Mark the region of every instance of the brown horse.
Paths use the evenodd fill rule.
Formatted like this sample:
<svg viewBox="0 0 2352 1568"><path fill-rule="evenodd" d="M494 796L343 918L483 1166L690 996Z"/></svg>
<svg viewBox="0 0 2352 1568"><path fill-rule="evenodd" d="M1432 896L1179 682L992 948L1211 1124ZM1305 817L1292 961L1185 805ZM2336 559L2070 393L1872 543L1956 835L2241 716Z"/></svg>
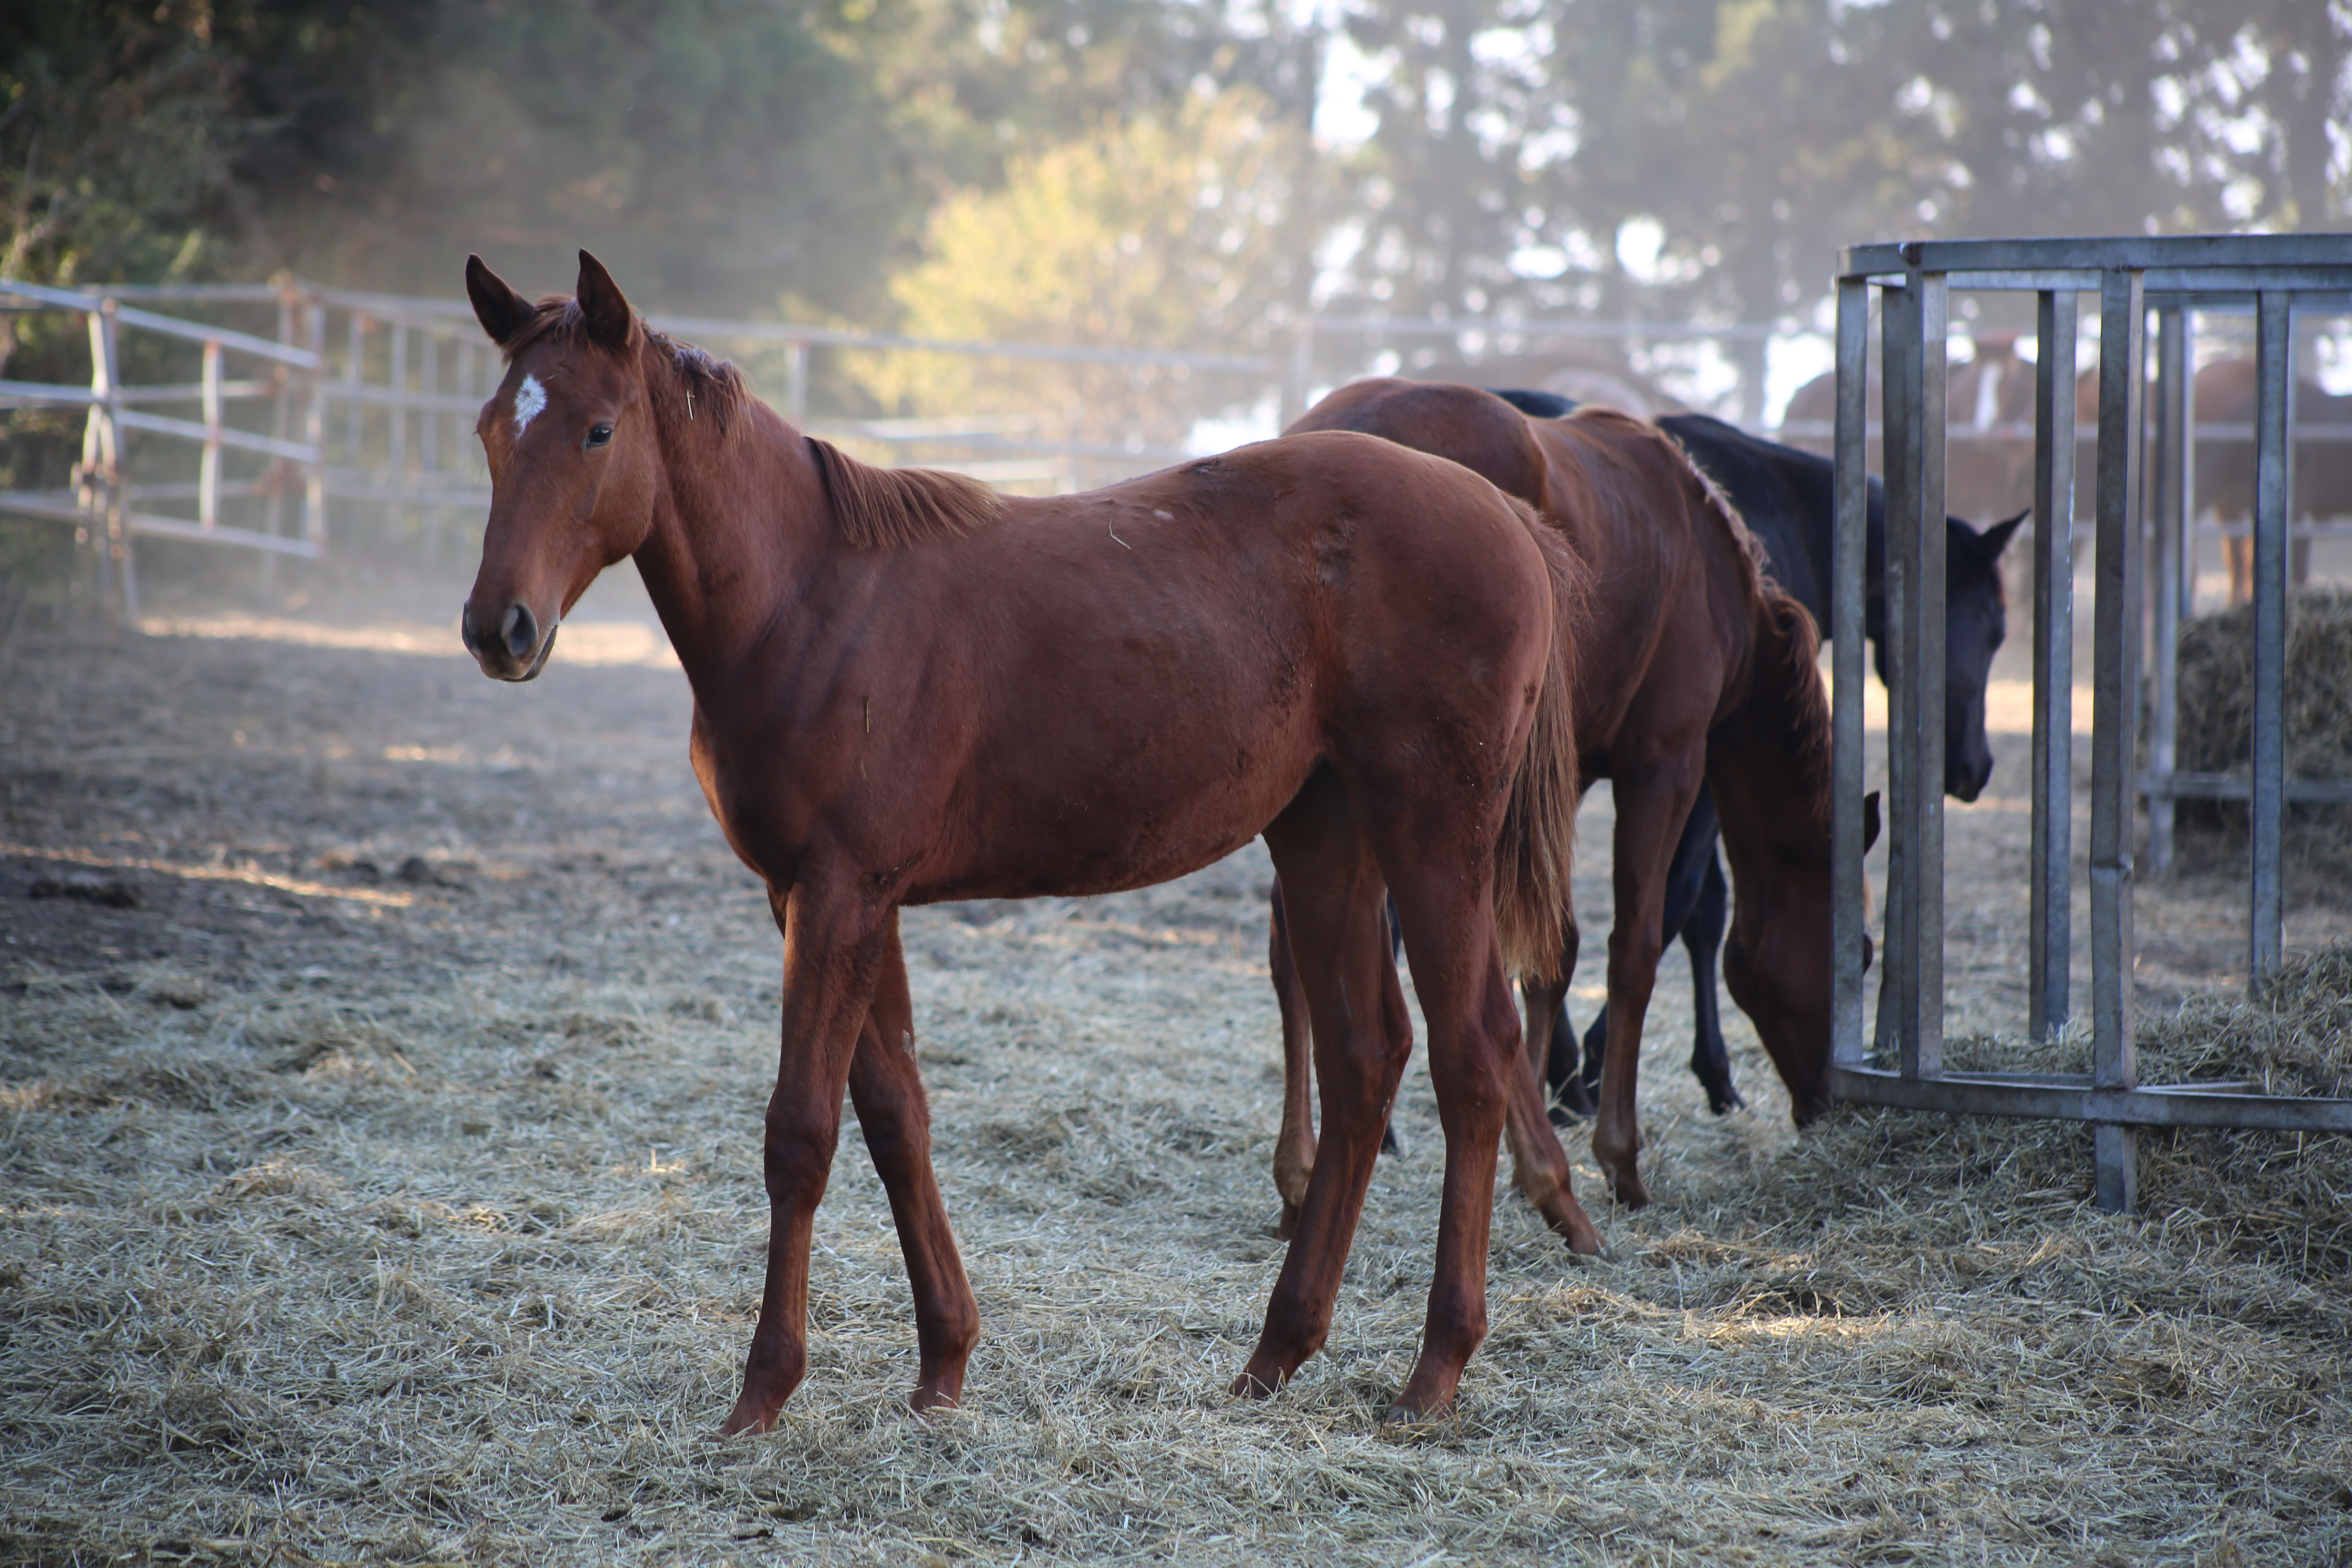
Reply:
<svg viewBox="0 0 2352 1568"><path fill-rule="evenodd" d="M1480 1338L1496 1147L1506 1103L1532 1100L1505 964L1547 973L1558 949L1577 789L1569 712L1580 569L1522 507L1454 465L1351 434L1292 437L1084 495L1009 500L959 475L870 468L796 431L747 395L738 372L646 327L602 267L583 252L576 298L530 302L473 258L468 294L509 369L478 423L494 482L481 565L461 626L486 675L526 680L547 660L562 616L602 570L633 555L695 692L691 762L731 847L766 882L783 942L781 1060L763 1145L772 1225L764 1293L730 1432L767 1429L803 1375L810 1245L847 1089L894 1212L916 1301L919 1409L958 1400L978 1316L933 1176L897 910L927 900L1111 892L1181 876L1263 835L1290 889L1292 930L1312 1018L1329 1143L1237 1393L1270 1394L1320 1346L1410 1036L1380 899L1391 888L1430 1032L1430 1067L1450 1137L1423 1352L1392 1413L1412 1419L1444 1408ZM1597 1246L1555 1142L1553 1223L1577 1242Z"/></svg>
<svg viewBox="0 0 2352 1568"><path fill-rule="evenodd" d="M1621 1202L1644 1204L1633 1101L1641 1031L1664 942L1663 907L1673 852L1703 780L1711 786L1733 872L1735 900L1724 975L1788 1086L1799 1126L1828 1109L1831 1040L1829 718L1811 618L1762 575L1758 545L1732 510L1671 439L1654 426L1610 409L1583 408L1565 419L1529 420L1502 398L1468 387L1369 379L1333 392L1290 429L1360 431L1454 459L1538 509L1588 568L1596 587L1577 673L1574 721L1584 779L1611 778L1615 806L1613 924L1609 942L1607 1044L1592 1146ZM1286 909L1277 908L1272 963L1285 1022L1286 1111L1275 1164L1286 1224L1318 1164L1305 1094L1307 1065L1299 1006L1283 952ZM1529 1051L1541 1052L1575 963L1578 934L1569 916L1558 976L1528 986ZM1539 1147L1513 1115L1514 1151L1530 1145L1521 1188L1542 1198Z"/></svg>
<svg viewBox="0 0 2352 1568"><path fill-rule="evenodd" d="M2352 436L2352 395L2330 395L2314 381L2297 379L2290 522L2352 517L2352 439L2332 438ZM2255 497L2255 445L2249 437L2206 437L2197 442L2193 515L2251 525ZM2258 411L2258 364L2250 355L2210 362L2194 374L2195 416L2199 423L2253 426ZM2251 531L2225 534L2222 552L2229 576L2229 603L2232 607L2251 602L2254 569ZM2289 539L2288 583L2301 587L2309 580L2312 538L2308 534ZM2090 397L2095 418L2095 387Z"/></svg>

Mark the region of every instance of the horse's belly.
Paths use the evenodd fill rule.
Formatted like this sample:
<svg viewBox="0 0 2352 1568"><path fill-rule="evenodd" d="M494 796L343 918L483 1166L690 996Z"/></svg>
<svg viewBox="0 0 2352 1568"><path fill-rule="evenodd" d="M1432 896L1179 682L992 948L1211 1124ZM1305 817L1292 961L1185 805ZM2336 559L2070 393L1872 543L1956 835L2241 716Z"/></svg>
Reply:
<svg viewBox="0 0 2352 1568"><path fill-rule="evenodd" d="M1047 790L1025 788L1020 781L973 779L960 792L958 820L940 844L940 861L908 901L981 897L1078 896L1129 889L1167 881L1213 863L1254 838L1290 802L1318 759L1310 739L1255 736L1255 744L1164 745L1121 756L1088 775Z"/></svg>

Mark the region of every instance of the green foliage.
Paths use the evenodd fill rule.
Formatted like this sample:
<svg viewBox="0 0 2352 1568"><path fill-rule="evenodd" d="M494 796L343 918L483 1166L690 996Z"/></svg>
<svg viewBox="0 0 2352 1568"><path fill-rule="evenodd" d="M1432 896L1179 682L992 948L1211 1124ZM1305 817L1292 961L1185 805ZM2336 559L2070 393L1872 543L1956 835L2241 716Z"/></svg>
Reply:
<svg viewBox="0 0 2352 1568"><path fill-rule="evenodd" d="M176 5L26 1L0 12L0 276L60 281L184 274L201 264L210 212L226 185L228 158L254 128L235 110L231 72L192 14Z"/></svg>

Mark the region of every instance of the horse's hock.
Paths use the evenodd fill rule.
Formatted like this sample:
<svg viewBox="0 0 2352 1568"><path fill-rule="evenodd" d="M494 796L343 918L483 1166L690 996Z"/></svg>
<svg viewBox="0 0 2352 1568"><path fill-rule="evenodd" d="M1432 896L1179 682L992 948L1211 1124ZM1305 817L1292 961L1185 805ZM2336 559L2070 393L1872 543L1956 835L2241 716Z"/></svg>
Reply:
<svg viewBox="0 0 2352 1568"><path fill-rule="evenodd" d="M1837 333L1835 616L1858 625L1864 605L1870 302L1879 298L1886 519L1889 848L1883 967L1874 1043L1865 1030L1863 656L1859 638L1835 647L1835 1093L1844 1100L1914 1110L2080 1121L2094 1126L2095 1199L2110 1211L2135 1206L2138 1126L2352 1131L2352 1099L2274 1091L2270 1074L2142 1086L2136 1038L2132 902L2139 804L2147 803L2150 863L2170 868L2178 802L2242 803L2250 898L2245 973L2260 998L2284 964L2283 840L2290 805L2352 802L2341 756L2347 658L2332 643L2345 616L2305 605L2292 640L2287 583L2294 315L2344 312L2352 300L2352 236L2288 235L1914 243L1849 247L1839 260ZM2077 455L2076 314L2083 293L2097 297L2096 402L2081 398L2091 503L2094 672L2088 867L2091 973L2089 1072L1945 1069L1943 725L1921 721L1945 710L1942 616L1946 571L1948 331L1952 289L2031 292L2038 298L2033 410L2032 701L2028 1009L2034 1041L2056 1040L2072 1017L2074 528ZM2198 316L2252 311L2258 345L2253 406L2252 605L2234 626L2183 639L2196 444L2189 440ZM2289 642L2307 658L2334 661L2294 693ZM2154 408L2147 407L2149 313L2158 319Z"/></svg>

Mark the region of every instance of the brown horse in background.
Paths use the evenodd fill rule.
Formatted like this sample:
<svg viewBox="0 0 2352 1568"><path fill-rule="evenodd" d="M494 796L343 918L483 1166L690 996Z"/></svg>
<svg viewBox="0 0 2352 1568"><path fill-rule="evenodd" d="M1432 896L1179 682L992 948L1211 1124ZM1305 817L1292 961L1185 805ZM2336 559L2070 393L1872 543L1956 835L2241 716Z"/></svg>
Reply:
<svg viewBox="0 0 2352 1568"><path fill-rule="evenodd" d="M2332 395L2312 380L2298 378L2295 393L2290 523L2352 517L2352 395ZM2197 441L2192 517L2252 524L2255 495L2255 443L2251 437L2209 437ZM2252 356L2235 356L2209 363L2193 376L2195 416L2199 424L2253 425L2258 410L2258 364ZM2222 551L2229 575L2229 605L2233 607L2251 602L2252 588L2252 539L2250 531L2224 535ZM2287 576L2290 586L2304 586L2309 580L2312 537L2290 537ZM2095 419L2095 389L2091 401Z"/></svg>
<svg viewBox="0 0 2352 1568"><path fill-rule="evenodd" d="M1454 459L1536 507L1585 564L1595 588L1577 672L1574 720L1583 778L1612 781L1615 915L1609 942L1607 1044L1592 1146L1621 1202L1644 1204L1633 1098L1643 1024L1664 941L1663 906L1672 855L1703 778L1711 786L1733 872L1734 915L1723 968L1731 994L1750 1017L1788 1089L1801 1127L1830 1106L1830 721L1811 616L1763 577L1758 545L1728 505L1664 432L1614 410L1586 407L1563 419L1530 420L1500 397L1468 387L1373 379L1341 387L1307 413L1290 430L1357 430ZM1271 949L1285 1026L1286 1110L1275 1171L1288 1218L1318 1163L1305 1095L1307 1062L1299 1007L1284 954L1286 909L1279 909ZM1558 976L1527 987L1529 1051L1541 1053L1577 959L1577 931L1568 915ZM1525 1139L1533 1162L1541 1145L1512 1115L1515 1156ZM1520 1179L1531 1197L1544 1196L1540 1164Z"/></svg>
<svg viewBox="0 0 2352 1568"><path fill-rule="evenodd" d="M1558 952L1577 791L1569 712L1580 569L1525 509L1456 466L1354 434L1317 434L1265 443L1088 494L1014 500L954 474L871 468L794 430L748 395L738 372L649 329L585 252L574 298L527 301L474 258L467 291L509 369L478 422L494 483L481 565L461 626L486 675L527 680L545 664L563 615L602 570L633 555L696 696L690 756L711 808L739 857L765 880L784 945L780 1068L765 1121L764 1174L772 1211L764 1292L730 1432L767 1429L805 1373L810 1248L847 1089L893 1209L916 1302L919 1409L958 1400L979 1319L933 1174L897 910L909 902L1132 889L1204 867L1263 833L1290 891L1291 930L1312 1021L1328 1142L1238 1393L1270 1394L1320 1346L1411 1036L1381 899L1391 890L1430 1033L1430 1067L1449 1138L1444 1192L1423 1352L1391 1414L1412 1419L1444 1408L1486 1327L1485 1280L1496 1146L1507 1101L1532 1100L1505 964L1547 973ZM1581 1245L1597 1246L1554 1141L1552 1222Z"/></svg>

